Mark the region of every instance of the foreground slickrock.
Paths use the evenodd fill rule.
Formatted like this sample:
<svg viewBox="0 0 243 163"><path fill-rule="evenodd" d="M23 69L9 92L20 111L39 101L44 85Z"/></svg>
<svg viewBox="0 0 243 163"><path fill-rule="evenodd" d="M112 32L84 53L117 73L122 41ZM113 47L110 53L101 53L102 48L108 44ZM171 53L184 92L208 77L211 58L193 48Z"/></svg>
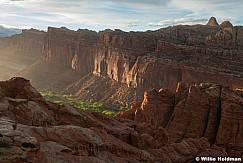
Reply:
<svg viewBox="0 0 243 163"><path fill-rule="evenodd" d="M68 106L61 106L45 101L37 91L30 84L28 80L16 77L0 83L0 162L32 162L36 163L57 162L87 162L91 163L110 162L135 162L193 162L196 156L235 156L242 157L243 151L242 123L243 105L242 94L241 90L235 92L219 85L206 84L202 84L198 86L187 86L180 83L175 94L166 89L146 91L143 102L134 104L131 109L120 113L114 117L106 116L101 113L78 110Z"/></svg>

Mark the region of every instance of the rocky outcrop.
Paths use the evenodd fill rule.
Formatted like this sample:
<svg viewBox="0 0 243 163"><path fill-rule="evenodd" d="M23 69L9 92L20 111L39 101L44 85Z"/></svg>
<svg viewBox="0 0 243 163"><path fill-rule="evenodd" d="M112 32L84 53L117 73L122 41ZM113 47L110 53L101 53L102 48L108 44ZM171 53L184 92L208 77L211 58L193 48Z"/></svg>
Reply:
<svg viewBox="0 0 243 163"><path fill-rule="evenodd" d="M0 83L1 98L0 103L0 160L4 162L36 162L40 163L53 162L145 162L190 162L194 160L196 156L202 156L206 154L213 157L220 156L228 156L224 149L215 145L211 145L206 138L188 138L176 143L170 143L171 137L170 132L161 127L167 120L155 125L146 119L131 120L122 118L115 118L104 115L101 113L92 112L75 109L70 106L53 104L44 100L40 95L30 84L28 80L21 78L15 78ZM161 90L159 91L153 90L146 93L144 102L142 104L143 112L148 112L142 116L154 116L153 109L165 120L173 105L174 94L167 90ZM218 144L222 145L221 138L217 136ZM154 121L159 121L158 117L154 117ZM225 100L231 96L224 95ZM160 108L165 115L158 112ZM222 120L222 123L226 124L229 122ZM25 91L25 97L21 94ZM204 85L201 87L209 87Z"/></svg>
<svg viewBox="0 0 243 163"><path fill-rule="evenodd" d="M38 91L31 86L29 80L23 79L25 78L18 77L14 77L7 81L0 81L0 99L2 99L6 97L13 98L21 99L34 100L33 98L42 98L42 97Z"/></svg>
<svg viewBox="0 0 243 163"><path fill-rule="evenodd" d="M219 25L215 17L211 17L206 25L211 26L218 26Z"/></svg>
<svg viewBox="0 0 243 163"><path fill-rule="evenodd" d="M169 117L172 115L174 106L174 94L168 90L162 89L158 91L154 89L153 90L147 91L145 93L143 102L140 109L139 107L136 111L134 118L135 121L140 122L145 122L150 123L156 126L160 126L165 127L167 124L169 120Z"/></svg>
<svg viewBox="0 0 243 163"><path fill-rule="evenodd" d="M243 152L242 147L242 119L243 109L242 111L243 103L242 92L240 88L238 91L233 91L224 86L206 83L198 85L191 85L189 86L179 82L175 95L164 90L164 92L153 90L145 92L143 103L137 105L126 111L118 113L115 117L120 118L128 118L136 121L140 123L144 122L153 124L154 126L158 125L165 128L164 132L167 135L169 143L178 143L185 139L192 138L207 138L210 144L213 144L224 148L230 156L235 156L242 157Z"/></svg>
<svg viewBox="0 0 243 163"><path fill-rule="evenodd" d="M219 25L223 28L229 27L233 28L233 26L230 21L225 21L223 22Z"/></svg>
<svg viewBox="0 0 243 163"><path fill-rule="evenodd" d="M242 142L243 138L242 134L243 130L242 126L243 120L243 91L234 92L230 91L226 86L226 88L222 88L221 95L221 115L220 124L216 138L216 144L220 145L228 149L228 153L235 156L243 156L243 144Z"/></svg>
<svg viewBox="0 0 243 163"><path fill-rule="evenodd" d="M220 104L221 88L220 86L208 84L197 86L190 86L187 94L185 98L180 101L175 107L175 110L166 128L171 135L173 135L171 141L176 142L186 137L207 137L210 142L214 141L217 133L217 129L219 125L221 108L220 109Z"/></svg>

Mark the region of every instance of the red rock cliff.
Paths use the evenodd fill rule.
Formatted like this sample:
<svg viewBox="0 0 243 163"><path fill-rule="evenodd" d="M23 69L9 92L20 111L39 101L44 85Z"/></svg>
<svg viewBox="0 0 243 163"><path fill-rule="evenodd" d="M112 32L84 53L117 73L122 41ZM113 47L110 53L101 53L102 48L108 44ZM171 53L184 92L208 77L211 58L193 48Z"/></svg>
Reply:
<svg viewBox="0 0 243 163"><path fill-rule="evenodd" d="M153 88L166 87L174 91L179 81L192 83L207 82L212 82L230 85L233 89L243 84L242 77L242 57L243 52L241 47L242 39L239 27L211 26L195 25L197 26L179 26L166 28L151 32L131 32L129 33L118 30L113 31L109 30L103 31L98 33L86 30L72 31L65 28L55 29L57 28L49 28L45 41L44 52L44 58L49 61L67 68L75 69L78 73L85 74L92 73L101 77L107 76L112 79L120 83L124 83L131 87L138 88L144 90ZM231 40L226 38L230 35ZM225 30L229 32L220 32Z"/></svg>
<svg viewBox="0 0 243 163"><path fill-rule="evenodd" d="M206 83L198 85L192 85L188 86L184 84L179 83L175 94L167 90L161 89L160 91L156 90L152 90L145 92L143 102L132 106L128 111L121 112L116 115L117 119L123 118L127 118L135 121L139 123L149 123L155 126L165 127L166 132L170 143L180 142L184 139L191 138L198 138L205 137L211 144L215 144L226 149L226 150L230 156L235 156L242 157L243 153L243 139L242 135L243 111L242 109L243 105L242 91L233 91L228 88L221 85L217 85Z"/></svg>
<svg viewBox="0 0 243 163"><path fill-rule="evenodd" d="M32 29L28 30L24 30L23 29L22 34L15 35L10 37L2 38L0 40L0 66L2 71L0 75L0 79L8 79L13 76L13 74L29 66L35 62L36 60L41 59L44 42L44 38L46 34L45 32L40 31Z"/></svg>
<svg viewBox="0 0 243 163"><path fill-rule="evenodd" d="M75 94L82 90L81 86L71 89L72 86L82 83L81 78L91 73L96 76L109 79L123 85L127 85L127 95L131 92L136 92L141 96L143 91L151 89L164 87L173 91L177 88L177 83L181 81L185 83L195 83L208 82L228 85L232 88L236 88L243 85L242 73L243 53L242 45L243 39L242 27L233 27L228 21L216 26L202 25L184 26L182 25L160 29L155 31L139 32L125 32L118 30L107 30L99 32L84 30L72 31L64 27L60 28L49 27L47 32L44 37L43 53L43 60L35 65L35 72L27 72L31 74L35 74L37 68L39 75L27 75L27 77L35 81L34 83L42 82L46 78L46 83L42 83L37 86L54 83L63 79L62 75L68 78L73 78L68 76L69 74L75 76L75 80L66 81L64 85L69 85L71 92ZM43 64L43 62L57 68L49 69L43 72L45 72L40 81L38 78L43 71L38 69L38 64ZM38 48L41 44L28 46ZM52 73L53 69L62 69L62 71L56 71ZM86 89L92 90L97 86L92 86ZM97 94L97 100L101 100L100 95ZM80 76L78 82L76 76ZM63 90L63 88L59 88L57 91ZM137 96L133 93L131 93L131 96ZM127 97L128 101L123 102L131 103ZM21 36L27 35L24 32ZM115 94L113 91L108 94ZM95 91L91 95L95 95ZM33 34L36 32L29 32ZM55 85L62 85L58 83Z"/></svg>
<svg viewBox="0 0 243 163"><path fill-rule="evenodd" d="M0 47L10 47L18 52L18 51L22 51L29 54L25 54L25 55L32 54L33 56L36 55L41 56L43 48L44 40L44 38L46 34L45 32L36 30L35 29L31 29L29 30L22 30L22 34L14 35L13 36L0 39Z"/></svg>

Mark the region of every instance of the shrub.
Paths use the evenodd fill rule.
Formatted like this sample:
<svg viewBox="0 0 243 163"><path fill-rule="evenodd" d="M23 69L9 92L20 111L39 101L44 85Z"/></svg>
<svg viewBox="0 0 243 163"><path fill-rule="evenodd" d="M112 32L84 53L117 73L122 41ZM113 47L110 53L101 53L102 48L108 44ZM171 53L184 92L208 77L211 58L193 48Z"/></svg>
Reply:
<svg viewBox="0 0 243 163"><path fill-rule="evenodd" d="M114 115L115 113L115 112L108 110L103 110L102 113L108 115Z"/></svg>
<svg viewBox="0 0 243 163"><path fill-rule="evenodd" d="M128 109L128 106L120 106L120 109L118 110L123 111Z"/></svg>
<svg viewBox="0 0 243 163"><path fill-rule="evenodd" d="M107 115L113 115L117 112L106 107L103 103L99 102L96 102L91 99L85 101L81 101L72 97L72 95L61 95L56 92L50 91L46 91L48 92L41 92L41 94L46 100L60 105L63 104L68 104L74 107L75 108L83 110L89 110L97 112L101 112ZM122 110L126 110L127 108L127 106L122 106L120 107L120 111Z"/></svg>
<svg viewBox="0 0 243 163"><path fill-rule="evenodd" d="M58 100L54 100L56 101L52 101L53 103L61 105L62 104L64 104L64 101Z"/></svg>

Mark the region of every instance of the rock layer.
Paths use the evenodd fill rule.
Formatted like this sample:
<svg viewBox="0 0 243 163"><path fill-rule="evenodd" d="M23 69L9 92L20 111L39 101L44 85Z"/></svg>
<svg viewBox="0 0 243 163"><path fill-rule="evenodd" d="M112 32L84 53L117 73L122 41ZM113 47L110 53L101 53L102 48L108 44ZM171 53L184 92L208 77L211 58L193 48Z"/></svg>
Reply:
<svg viewBox="0 0 243 163"><path fill-rule="evenodd" d="M71 31L64 27L60 28L49 27L47 33L33 31L24 31L22 35L16 36L18 38L23 35L37 35L32 38L44 37L44 41L31 41L36 45L28 44L28 47L32 47L39 50L42 45L42 59L38 61L30 67L23 70L16 75L27 77L32 80L34 84L40 89L52 89L59 92L62 91L74 94L84 99L91 94L93 99L97 101L101 100L110 103L129 104L135 99L142 100L143 91L154 88L158 89L162 87L170 90L175 91L178 82L191 83L196 83L207 82L228 85L232 88L236 88L243 85L242 75L243 34L242 26L232 26L229 22L225 22L220 25L201 25L185 26L181 25L172 27L164 28L155 31L139 32L124 32L120 30L108 30L97 32L86 30ZM112 95L109 97L100 96L100 93L96 91L88 92L80 85L90 85L85 83L86 79L91 74L100 78L91 82L101 84L104 79L110 79L109 83L117 83L120 89L107 92ZM87 90L96 90L96 84L88 86ZM208 24L216 24L215 18L211 18ZM117 101L113 100L112 94L116 94ZM79 93L81 89L87 93ZM13 42L15 37L8 39ZM112 84L106 87L113 87ZM124 92L124 85L127 85ZM64 78L68 79L65 83ZM67 89L64 89L65 85Z"/></svg>

